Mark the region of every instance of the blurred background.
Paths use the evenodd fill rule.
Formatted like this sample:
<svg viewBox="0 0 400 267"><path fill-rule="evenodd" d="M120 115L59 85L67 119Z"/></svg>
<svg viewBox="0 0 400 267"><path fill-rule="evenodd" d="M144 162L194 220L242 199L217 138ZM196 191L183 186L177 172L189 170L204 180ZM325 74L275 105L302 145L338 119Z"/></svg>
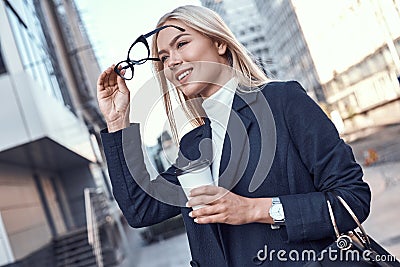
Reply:
<svg viewBox="0 0 400 267"><path fill-rule="evenodd" d="M98 132L106 126L96 101L96 80L101 71L124 58L131 43L141 34L152 31L161 15L182 4L205 5L221 15L236 36L270 77L285 80L298 80L332 120L344 140L350 144L373 192L371 214L365 223L366 231L392 253L400 258L400 213L398 207L400 197L400 0L348 0L344 1L280 0L206 0L197 1L169 0L160 1L61 0L0 0L0 124L2 128L0 132L0 266L187 266L190 259L189 248L181 217L176 217L157 225L141 229L132 229L127 225L114 200ZM167 120L161 116L149 122L151 130L143 138L154 170L163 171L176 154L176 149L165 126ZM152 76L151 65L147 64L135 69L135 77L129 85L133 94Z"/></svg>

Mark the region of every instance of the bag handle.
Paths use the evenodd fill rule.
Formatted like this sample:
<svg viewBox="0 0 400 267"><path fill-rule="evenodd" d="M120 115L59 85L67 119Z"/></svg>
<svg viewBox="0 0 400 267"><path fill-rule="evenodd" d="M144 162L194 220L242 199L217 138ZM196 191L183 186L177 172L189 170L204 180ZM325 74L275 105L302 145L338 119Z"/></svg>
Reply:
<svg viewBox="0 0 400 267"><path fill-rule="evenodd" d="M362 233L363 238L364 239L359 241L361 241L367 245L370 246L370 241L368 236L365 230L359 221L355 214L345 200L340 196L332 192L331 192L340 202L347 211L351 216L355 222ZM331 221L335 231L336 237L339 238L340 234L339 230L337 226L333 211L331 204L329 200L327 200L328 209Z"/></svg>
<svg viewBox="0 0 400 267"><path fill-rule="evenodd" d="M326 200L327 204L330 217L335 233L336 237L339 238L340 236L340 235L336 222L333 212L331 204L329 200Z"/></svg>

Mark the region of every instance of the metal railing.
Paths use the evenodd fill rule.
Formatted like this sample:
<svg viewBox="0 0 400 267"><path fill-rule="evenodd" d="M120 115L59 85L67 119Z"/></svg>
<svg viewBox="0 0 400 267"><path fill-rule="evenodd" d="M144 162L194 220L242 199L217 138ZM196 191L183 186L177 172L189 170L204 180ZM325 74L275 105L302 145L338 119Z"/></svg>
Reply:
<svg viewBox="0 0 400 267"><path fill-rule="evenodd" d="M102 252L102 246L100 238L99 229L99 223L101 224L105 219L106 221L107 214L106 210L108 209L105 194L100 189L84 188L84 193L86 213L87 229L88 237L88 243L92 246L96 261L98 267L104 267Z"/></svg>

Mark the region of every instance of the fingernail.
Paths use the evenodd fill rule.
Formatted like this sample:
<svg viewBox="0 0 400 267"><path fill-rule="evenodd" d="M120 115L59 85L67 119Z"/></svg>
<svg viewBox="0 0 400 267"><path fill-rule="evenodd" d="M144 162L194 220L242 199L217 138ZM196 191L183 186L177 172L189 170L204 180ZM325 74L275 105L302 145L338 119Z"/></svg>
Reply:
<svg viewBox="0 0 400 267"><path fill-rule="evenodd" d="M186 207L190 207L189 202L186 202Z"/></svg>
<svg viewBox="0 0 400 267"><path fill-rule="evenodd" d="M191 217L193 217L192 212L189 212L188 216L189 215Z"/></svg>
<svg viewBox="0 0 400 267"><path fill-rule="evenodd" d="M198 218L195 218L194 221L196 223L198 223Z"/></svg>

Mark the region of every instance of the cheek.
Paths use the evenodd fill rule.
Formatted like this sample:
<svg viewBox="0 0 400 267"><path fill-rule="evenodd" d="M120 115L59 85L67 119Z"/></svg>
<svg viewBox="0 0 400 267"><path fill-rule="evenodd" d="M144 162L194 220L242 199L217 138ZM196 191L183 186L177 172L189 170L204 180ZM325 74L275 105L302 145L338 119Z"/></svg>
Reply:
<svg viewBox="0 0 400 267"><path fill-rule="evenodd" d="M172 72L169 68L165 68L163 71L165 76L167 80L173 83L174 82L174 78Z"/></svg>
<svg viewBox="0 0 400 267"><path fill-rule="evenodd" d="M211 51L212 47L205 43L189 43L180 53L180 55L183 60L188 62L199 61L208 61L213 60L213 55L212 57L213 52Z"/></svg>

